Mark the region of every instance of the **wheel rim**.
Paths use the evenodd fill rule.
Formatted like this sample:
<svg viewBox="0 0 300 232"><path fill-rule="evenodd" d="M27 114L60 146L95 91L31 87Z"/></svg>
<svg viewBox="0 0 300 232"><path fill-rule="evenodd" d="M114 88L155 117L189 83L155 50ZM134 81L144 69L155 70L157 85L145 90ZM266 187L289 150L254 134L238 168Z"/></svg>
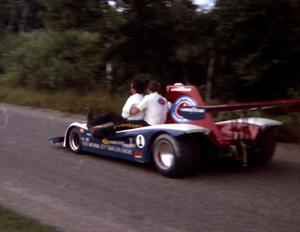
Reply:
<svg viewBox="0 0 300 232"><path fill-rule="evenodd" d="M155 154L155 160L157 165L161 168L167 170L165 169L169 169L173 166L175 159L174 151L169 143L165 141L161 141L157 146L157 148Z"/></svg>
<svg viewBox="0 0 300 232"><path fill-rule="evenodd" d="M69 137L69 143L70 147L73 151L77 151L80 147L80 139L78 133L76 131L72 130Z"/></svg>

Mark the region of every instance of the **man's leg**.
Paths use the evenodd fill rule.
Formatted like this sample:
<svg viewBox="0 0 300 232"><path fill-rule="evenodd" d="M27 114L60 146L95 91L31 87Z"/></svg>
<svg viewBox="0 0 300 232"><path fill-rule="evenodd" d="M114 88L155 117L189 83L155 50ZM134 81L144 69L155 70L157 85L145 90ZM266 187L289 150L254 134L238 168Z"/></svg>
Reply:
<svg viewBox="0 0 300 232"><path fill-rule="evenodd" d="M141 128L139 127L149 126L149 124L142 120L127 121L123 119L123 120L118 122L114 125L112 126L108 126L104 128L95 128L92 132L93 137L99 138L99 139L110 136L112 134L117 131L128 129Z"/></svg>
<svg viewBox="0 0 300 232"><path fill-rule="evenodd" d="M123 118L119 115L113 112L109 112L95 117L90 121L91 126L95 126L111 122L116 123L117 123L123 120Z"/></svg>
<svg viewBox="0 0 300 232"><path fill-rule="evenodd" d="M105 137L112 133L114 125L118 123L121 123L125 120L121 116L113 112L111 112L94 117L92 113L89 112L87 119L87 127L93 136L98 138ZM95 126L99 126L97 127L95 129Z"/></svg>

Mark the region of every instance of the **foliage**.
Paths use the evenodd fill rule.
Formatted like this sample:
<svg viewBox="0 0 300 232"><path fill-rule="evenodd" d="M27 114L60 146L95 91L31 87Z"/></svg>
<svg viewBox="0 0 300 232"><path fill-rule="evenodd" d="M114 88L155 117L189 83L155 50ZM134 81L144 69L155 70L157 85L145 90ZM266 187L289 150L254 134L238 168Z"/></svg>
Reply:
<svg viewBox="0 0 300 232"><path fill-rule="evenodd" d="M298 85L300 48L299 46L300 30L299 23L300 17L299 13L300 5L294 1L279 0L247 1L219 0L217 3L217 9L213 12L218 22L223 22L218 24L217 32L218 40L223 42L218 44L218 53L224 55L226 58L231 70L230 74L238 84L239 90L235 91L238 98L245 100L276 98L286 96L289 86L293 86ZM254 95L250 93L257 93Z"/></svg>
<svg viewBox="0 0 300 232"><path fill-rule="evenodd" d="M36 89L71 89L84 91L89 89L96 85L101 77L101 67L102 63L101 56L101 39L98 33L82 32L73 31L57 32L50 32L38 31L30 33L25 33L11 40L11 46L7 46L8 49L4 52L2 65L5 74L1 77L12 85L19 85L29 87Z"/></svg>
<svg viewBox="0 0 300 232"><path fill-rule="evenodd" d="M16 32L22 32L29 31L33 29L42 28L41 20L37 19L37 11L41 10L41 6L38 0L0 0L0 33L2 28L5 32L5 28L9 33Z"/></svg>
<svg viewBox="0 0 300 232"><path fill-rule="evenodd" d="M44 9L39 12L39 16L42 20L45 26L49 29L58 31L62 31L71 29L80 30L99 31L102 27L105 14L109 7L107 1L91 0L63 0L65 1L57 0L40 0L40 2L44 8Z"/></svg>
<svg viewBox="0 0 300 232"><path fill-rule="evenodd" d="M123 64L127 67L119 78L127 78L142 73L150 73L154 78L159 79L167 83L179 81L184 82L190 82L198 85L205 81L206 66L208 58L207 54L210 47L207 48L208 42L213 30L209 26L211 22L209 15L196 12L196 6L192 4L192 1L118 1L123 10L118 15L123 19L123 23L119 27L119 32L124 40L112 41L111 46L113 48L111 53L113 62L118 70L122 69Z"/></svg>
<svg viewBox="0 0 300 232"><path fill-rule="evenodd" d="M300 49L299 45L300 33L299 1L291 0L217 0L215 8L209 11L202 11L190 0L113 0L107 1L85 0L0 0L0 38L3 44L13 44L10 40L12 34L16 36L16 47L4 46L8 49L0 50L0 72L4 73L6 80L12 83L37 88L82 88L87 90L97 86L99 78L104 80L106 63L111 63L113 68L112 91L117 91L129 79L139 74L145 74L166 83L178 82L191 83L197 85L213 85L212 93L206 94L222 100L256 100L288 97L291 91L295 97L300 95L298 76L299 76ZM73 77L66 77L69 72ZM108 4L114 1L115 5Z"/></svg>

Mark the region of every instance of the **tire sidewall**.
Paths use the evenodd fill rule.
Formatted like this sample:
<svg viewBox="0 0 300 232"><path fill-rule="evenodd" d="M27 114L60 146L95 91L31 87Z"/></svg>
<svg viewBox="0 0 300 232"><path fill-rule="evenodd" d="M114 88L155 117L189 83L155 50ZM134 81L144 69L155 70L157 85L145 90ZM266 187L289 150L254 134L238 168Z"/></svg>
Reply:
<svg viewBox="0 0 300 232"><path fill-rule="evenodd" d="M185 137L178 137L174 138L168 134L160 134L155 140L153 144L153 160L154 164L160 173L168 177L174 177L172 178L187 176L194 174L197 168L195 156L196 151L191 151L192 144L190 140L188 144ZM171 147L174 160L173 161L172 166L165 168L161 166L157 160L158 153L159 149L158 145L162 142L167 143Z"/></svg>
<svg viewBox="0 0 300 232"><path fill-rule="evenodd" d="M264 130L264 132L263 130L257 139L255 146L251 147L249 151L248 164L251 166L260 166L264 165L269 162L272 158L275 152L275 148L276 144L275 143L275 139L272 131L268 129Z"/></svg>
<svg viewBox="0 0 300 232"><path fill-rule="evenodd" d="M78 128L75 127L71 129L68 135L68 141L69 149L73 152L79 154L81 153L82 149L82 143L80 133ZM71 140L74 140L77 135L78 140L78 144L75 146L71 143L75 142Z"/></svg>
<svg viewBox="0 0 300 232"><path fill-rule="evenodd" d="M176 168L178 161L179 157L180 159L180 154L178 150L178 144L176 140L172 137L166 134L162 134L155 139L153 146L153 158L154 164L159 171L163 174L167 176L171 176L175 175L174 172L176 172ZM168 168L162 167L159 163L158 158L158 154L159 144L162 144L160 143L165 143L169 145L171 148L173 152L173 154L174 160L172 166Z"/></svg>

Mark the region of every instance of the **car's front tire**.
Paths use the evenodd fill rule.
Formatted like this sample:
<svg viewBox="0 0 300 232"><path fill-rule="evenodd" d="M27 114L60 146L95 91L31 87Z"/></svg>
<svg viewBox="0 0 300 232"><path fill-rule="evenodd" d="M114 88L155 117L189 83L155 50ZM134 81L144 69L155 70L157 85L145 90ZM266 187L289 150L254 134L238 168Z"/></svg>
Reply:
<svg viewBox="0 0 300 232"><path fill-rule="evenodd" d="M187 175L194 173L198 163L197 160L197 149L194 149L191 143L188 143L184 138L178 139L174 138L167 134L160 134L155 140L153 144L153 160L154 164L160 173L168 177L179 177Z"/></svg>
<svg viewBox="0 0 300 232"><path fill-rule="evenodd" d="M78 154L82 152L82 143L80 133L78 128L75 127L71 129L68 135L68 141L69 149L73 152Z"/></svg>

